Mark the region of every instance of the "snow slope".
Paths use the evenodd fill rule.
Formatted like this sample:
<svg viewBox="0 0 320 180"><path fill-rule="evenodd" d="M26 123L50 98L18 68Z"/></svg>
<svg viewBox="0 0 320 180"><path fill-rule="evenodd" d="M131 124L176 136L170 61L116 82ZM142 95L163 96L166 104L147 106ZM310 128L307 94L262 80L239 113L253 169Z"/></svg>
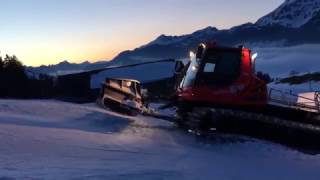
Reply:
<svg viewBox="0 0 320 180"><path fill-rule="evenodd" d="M298 28L310 21L311 19L319 13L320 9L320 0L286 0L282 5L269 14L265 16L258 20L256 24L260 26L279 25L286 27L294 28Z"/></svg>
<svg viewBox="0 0 320 180"><path fill-rule="evenodd" d="M101 83L103 83L107 77L112 78L121 78L134 79L138 80L143 83L173 77L174 73L174 69L175 63L174 61L171 61L167 62L159 62L148 64L139 65L131 67L108 69L104 71L98 73L91 76L91 81L90 81L92 89L101 87Z"/></svg>
<svg viewBox="0 0 320 180"><path fill-rule="evenodd" d="M100 109L93 104L79 105L47 100L32 100L28 101L12 100L0 100L0 179L146 179L218 179L223 180L238 179L242 180L255 179L289 179L298 180L302 179L315 180L320 178L320 155L311 156L266 142L242 137L227 136L233 141L222 143L218 142L207 142L200 140L194 136L178 130L171 124L157 119L142 117L128 117ZM234 141L236 139L241 139L241 141Z"/></svg>

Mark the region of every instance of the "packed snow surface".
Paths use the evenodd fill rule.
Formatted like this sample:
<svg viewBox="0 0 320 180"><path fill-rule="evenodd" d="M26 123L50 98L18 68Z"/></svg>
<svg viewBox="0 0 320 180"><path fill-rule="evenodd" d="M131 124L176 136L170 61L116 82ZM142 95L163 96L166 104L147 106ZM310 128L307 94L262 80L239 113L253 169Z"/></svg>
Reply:
<svg viewBox="0 0 320 180"><path fill-rule="evenodd" d="M217 179L221 180L238 179L267 179L319 180L320 174L320 155L309 155L267 142L238 136L224 136L225 140L230 138L230 141L205 141L200 138L177 129L173 124L157 119L142 117L129 117L98 108L94 104L80 105L48 100L30 100L26 101L14 100L0 100L0 179L118 179ZM234 139L243 139L238 142Z"/></svg>

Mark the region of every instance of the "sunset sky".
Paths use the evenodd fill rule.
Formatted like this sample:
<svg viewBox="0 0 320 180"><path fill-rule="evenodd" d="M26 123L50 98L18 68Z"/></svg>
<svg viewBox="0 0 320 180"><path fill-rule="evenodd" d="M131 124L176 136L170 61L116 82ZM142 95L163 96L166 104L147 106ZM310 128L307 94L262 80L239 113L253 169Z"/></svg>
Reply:
<svg viewBox="0 0 320 180"><path fill-rule="evenodd" d="M214 26L218 28L227 28L247 22L254 22L260 17L274 9L281 4L284 0L268 0L266 1L256 0L146 0L0 0L0 18L1 22L0 33L0 49L1 55L7 54L15 54L25 65L32 66L55 64L63 60L67 60L71 62L80 62L88 60L92 62L99 60L110 60L121 51L134 48L147 43L161 34L174 35L186 34L210 26Z"/></svg>

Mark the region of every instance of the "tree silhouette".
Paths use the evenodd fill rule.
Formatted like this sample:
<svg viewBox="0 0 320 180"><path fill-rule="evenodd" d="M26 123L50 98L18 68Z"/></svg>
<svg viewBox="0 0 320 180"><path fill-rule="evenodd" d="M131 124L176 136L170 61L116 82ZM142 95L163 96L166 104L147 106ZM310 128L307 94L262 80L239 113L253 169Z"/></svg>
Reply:
<svg viewBox="0 0 320 180"><path fill-rule="evenodd" d="M3 69L3 60L1 56L0 57L0 73Z"/></svg>
<svg viewBox="0 0 320 180"><path fill-rule="evenodd" d="M4 65L2 57L0 55L0 95L2 95L4 90L4 86L3 81L4 77L3 72L3 65Z"/></svg>
<svg viewBox="0 0 320 180"><path fill-rule="evenodd" d="M18 60L16 56L12 56L6 55L4 59L1 58L0 64L1 70L1 76L0 81L1 87L0 92L2 96L7 97L25 97L26 93L23 91L27 84L28 79L25 73L23 64Z"/></svg>
<svg viewBox="0 0 320 180"><path fill-rule="evenodd" d="M45 75L39 75L39 77L35 76L30 78L27 76L25 68L15 55L11 56L7 55L3 58L0 55L0 97L11 98L52 98L54 93L53 84L53 80L51 76Z"/></svg>
<svg viewBox="0 0 320 180"><path fill-rule="evenodd" d="M28 77L25 74L24 66L22 64L17 58L14 54L13 56L6 55L6 57L4 59L3 68L4 66L4 71L8 77L14 79L19 80L25 79Z"/></svg>

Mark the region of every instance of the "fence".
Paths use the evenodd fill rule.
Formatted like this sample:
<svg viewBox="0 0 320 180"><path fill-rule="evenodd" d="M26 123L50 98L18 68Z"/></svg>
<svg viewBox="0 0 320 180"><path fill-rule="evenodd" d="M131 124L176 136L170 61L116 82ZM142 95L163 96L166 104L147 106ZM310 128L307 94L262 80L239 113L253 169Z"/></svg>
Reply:
<svg viewBox="0 0 320 180"><path fill-rule="evenodd" d="M278 105L284 106L292 108L301 109L314 112L320 112L320 92L315 92L313 96L315 97L307 97L299 95L297 95L291 92L287 92L271 88L270 87L268 94L269 102L274 103Z"/></svg>

